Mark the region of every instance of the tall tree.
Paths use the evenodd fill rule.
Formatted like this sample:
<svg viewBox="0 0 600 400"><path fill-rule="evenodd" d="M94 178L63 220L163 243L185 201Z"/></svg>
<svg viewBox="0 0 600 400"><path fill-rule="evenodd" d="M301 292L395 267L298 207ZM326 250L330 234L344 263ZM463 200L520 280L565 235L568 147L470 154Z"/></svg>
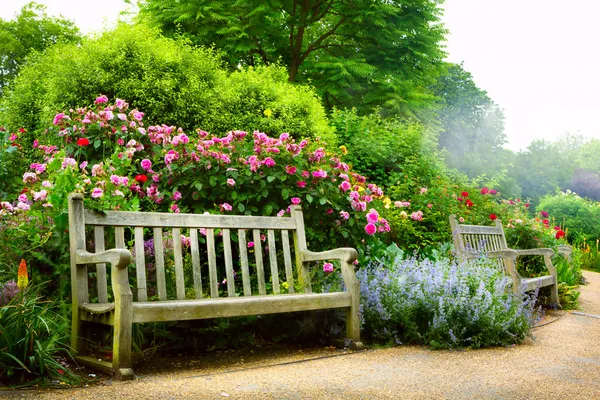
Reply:
<svg viewBox="0 0 600 400"><path fill-rule="evenodd" d="M379 106L390 112L411 115L429 107L435 99L426 88L432 82L444 56L441 45L446 31L440 22L442 0L153 0L139 0L140 18L160 26L166 35L183 34L199 45L209 46L213 45L222 51L231 68L281 62L287 65L291 82L309 82L319 90L329 106L356 106L364 111Z"/></svg>
<svg viewBox="0 0 600 400"><path fill-rule="evenodd" d="M449 165L462 171L472 178L484 173L491 174L498 172L503 168L506 157L506 150L502 148L506 140L506 136L504 132L504 112L492 100L487 93L476 85L471 74L463 68L462 64L446 64L446 71L437 81L433 87L434 93L444 101L439 113L442 130L439 139L439 146L447 151L447 160Z"/></svg>
<svg viewBox="0 0 600 400"><path fill-rule="evenodd" d="M17 75L20 68L28 55L35 51L41 52L48 47L59 42L75 42L80 40L79 30L72 21L63 18L49 17L45 12L46 6L32 2L25 5L16 16L14 20L7 21L0 19L0 97L10 81Z"/></svg>

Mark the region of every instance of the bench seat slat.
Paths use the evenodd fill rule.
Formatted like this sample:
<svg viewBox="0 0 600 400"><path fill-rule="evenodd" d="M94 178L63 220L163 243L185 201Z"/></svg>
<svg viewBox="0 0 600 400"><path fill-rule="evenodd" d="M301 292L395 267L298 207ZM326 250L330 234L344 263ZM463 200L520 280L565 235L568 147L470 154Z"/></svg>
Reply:
<svg viewBox="0 0 600 400"><path fill-rule="evenodd" d="M133 302L133 323L170 321L254 315L267 314L285 312L314 310L330 308L342 308L351 306L351 294L346 292L314 294L289 294L243 297L233 297L211 299L155 302Z"/></svg>
<svg viewBox="0 0 600 400"><path fill-rule="evenodd" d="M459 229L461 234L476 234L493 235L497 235L501 236L503 234L496 227L492 226L488 226L466 225L459 225Z"/></svg>
<svg viewBox="0 0 600 400"><path fill-rule="evenodd" d="M85 225L114 226L126 226L157 227L172 228L176 227L183 228L202 228L257 229L296 229L296 221L291 218L265 217L255 216L243 216L199 214L186 214L134 212L116 211L106 211L101 213L93 210L84 210Z"/></svg>

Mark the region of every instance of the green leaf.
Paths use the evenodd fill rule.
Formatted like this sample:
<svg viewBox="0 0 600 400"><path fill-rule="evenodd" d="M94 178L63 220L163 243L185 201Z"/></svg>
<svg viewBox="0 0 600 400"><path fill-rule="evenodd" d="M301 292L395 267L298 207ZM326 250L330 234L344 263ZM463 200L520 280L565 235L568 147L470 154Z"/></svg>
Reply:
<svg viewBox="0 0 600 400"><path fill-rule="evenodd" d="M210 176L209 180L209 184L214 187L214 185L215 187L217 183L217 179L216 176L212 175L214 176Z"/></svg>
<svg viewBox="0 0 600 400"><path fill-rule="evenodd" d="M290 193L289 189L285 188L283 188L282 191L282 197L285 201L286 200L290 197Z"/></svg>
<svg viewBox="0 0 600 400"><path fill-rule="evenodd" d="M234 191L231 193L231 197L233 200L237 199L238 195L236 191Z"/></svg>
<svg viewBox="0 0 600 400"><path fill-rule="evenodd" d="M271 214L273 210L273 206L272 204L268 204L265 208L265 215L271 215Z"/></svg>
<svg viewBox="0 0 600 400"><path fill-rule="evenodd" d="M267 181L270 183L274 181L276 178L276 176L271 175L267 177Z"/></svg>
<svg viewBox="0 0 600 400"><path fill-rule="evenodd" d="M309 194L306 195L306 200L310 203L314 202L313 201L313 197Z"/></svg>
<svg viewBox="0 0 600 400"><path fill-rule="evenodd" d="M325 198L321 198L320 197L319 202L321 205L325 205L328 201L329 200Z"/></svg>
<svg viewBox="0 0 600 400"><path fill-rule="evenodd" d="M238 203L237 207L239 211L240 212L244 212L246 208L245 208L244 204L240 203Z"/></svg>
<svg viewBox="0 0 600 400"><path fill-rule="evenodd" d="M203 185L199 182L195 182L194 185L194 187L198 190L202 190Z"/></svg>

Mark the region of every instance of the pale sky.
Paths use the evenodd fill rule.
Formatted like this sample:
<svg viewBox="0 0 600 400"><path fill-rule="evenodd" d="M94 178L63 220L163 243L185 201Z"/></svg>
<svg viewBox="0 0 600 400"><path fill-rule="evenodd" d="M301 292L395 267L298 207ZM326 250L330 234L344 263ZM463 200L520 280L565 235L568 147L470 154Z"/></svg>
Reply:
<svg viewBox="0 0 600 400"><path fill-rule="evenodd" d="M454 62L464 62L465 69L471 72L477 85L488 92L491 98L505 110L508 141L507 147L514 150L525 148L535 138L555 139L566 132L578 132L586 136L600 139L600 121L596 116L600 108L600 57L597 50L600 39L597 20L600 13L600 0L572 0L568 2L553 0L446 0L444 22L450 33L447 44L448 60ZM129 8L122 0L37 0L48 7L48 13L72 19L84 33L96 32L114 26L120 12ZM11 19L28 0L0 0L0 18Z"/></svg>

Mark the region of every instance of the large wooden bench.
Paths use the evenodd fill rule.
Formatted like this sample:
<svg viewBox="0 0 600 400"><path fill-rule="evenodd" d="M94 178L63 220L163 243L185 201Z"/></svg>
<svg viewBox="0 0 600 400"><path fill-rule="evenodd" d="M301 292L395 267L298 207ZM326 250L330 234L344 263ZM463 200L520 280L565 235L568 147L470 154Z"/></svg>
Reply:
<svg viewBox="0 0 600 400"><path fill-rule="evenodd" d="M513 279L513 290L516 294L521 290L530 291L542 287L550 286L551 294L550 302L559 306L557 272L552 263L552 258L555 254L554 250L547 248L520 250L508 248L502 224L500 220L496 218L494 226L483 226L459 224L455 215L450 215L450 222L455 250L459 259L474 259L484 255L498 260L498 265L504 273ZM550 275L531 278L523 278L518 272L516 267L518 256L535 255L543 256L545 265Z"/></svg>
<svg viewBox="0 0 600 400"><path fill-rule="evenodd" d="M302 210L299 206L291 206L291 217L231 216L108 211L100 212L84 209L82 194L70 194L69 199L69 219L72 296L72 344L78 362L114 376L118 379L132 379L131 350L132 323L171 321L252 315L335 308L346 308L346 341L352 348L360 348L359 283L355 275L353 262L358 257L354 248L342 248L321 252L307 251ZM339 263L346 291L330 293L312 293L309 263L325 259ZM89 322L113 326L113 342L112 363L89 356L84 330ZM154 248L152 269L147 264L147 248L151 237ZM126 243L134 243L135 258L126 247ZM86 250L93 235L94 252ZM178 239L182 233L189 233L185 243ZM96 285L89 285L91 275L95 275ZM268 260L269 269L264 267L263 254ZM294 238L290 247L289 231Z"/></svg>

